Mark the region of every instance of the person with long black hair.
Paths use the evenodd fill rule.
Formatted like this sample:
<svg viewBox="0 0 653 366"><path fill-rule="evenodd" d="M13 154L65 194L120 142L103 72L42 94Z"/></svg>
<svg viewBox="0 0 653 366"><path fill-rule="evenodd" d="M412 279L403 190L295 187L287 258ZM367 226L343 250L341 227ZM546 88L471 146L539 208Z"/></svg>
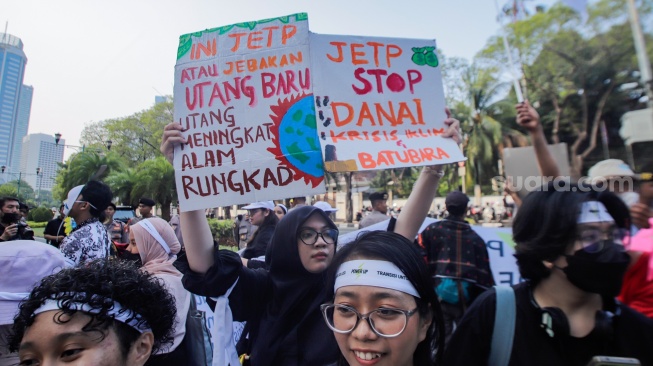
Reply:
<svg viewBox="0 0 653 366"><path fill-rule="evenodd" d="M512 299L516 310L511 314L502 314L500 319L496 319L497 290L490 289L479 296L466 312L447 345L443 360L448 365L496 365L499 353L493 350L503 350L509 365L587 365L594 356L635 358L643 365L653 365L653 321L615 300L620 288L630 260L626 250L629 240L630 218L628 208L616 194L587 185L570 183L558 178L525 197L522 206L513 223L513 236L518 267L524 281L512 287ZM514 319L513 338L493 336L495 324L506 324L509 316Z"/></svg>
<svg viewBox="0 0 653 366"><path fill-rule="evenodd" d="M433 289L433 279L418 247L404 237L391 232L373 231L362 234L353 242L338 252L329 270L328 297L332 300L320 306L325 322L333 331L341 353L338 366L351 366L366 365L373 361L375 366L429 366L438 364L444 348L444 322L438 299Z"/></svg>

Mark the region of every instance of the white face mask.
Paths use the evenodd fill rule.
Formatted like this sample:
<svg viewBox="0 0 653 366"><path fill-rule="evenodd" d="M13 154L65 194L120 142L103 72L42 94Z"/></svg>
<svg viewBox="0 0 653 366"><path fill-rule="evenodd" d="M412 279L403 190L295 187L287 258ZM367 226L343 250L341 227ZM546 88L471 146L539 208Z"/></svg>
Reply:
<svg viewBox="0 0 653 366"><path fill-rule="evenodd" d="M629 191L628 192L624 192L620 193L617 194L622 201L629 207L633 205L639 201L639 194L635 192Z"/></svg>

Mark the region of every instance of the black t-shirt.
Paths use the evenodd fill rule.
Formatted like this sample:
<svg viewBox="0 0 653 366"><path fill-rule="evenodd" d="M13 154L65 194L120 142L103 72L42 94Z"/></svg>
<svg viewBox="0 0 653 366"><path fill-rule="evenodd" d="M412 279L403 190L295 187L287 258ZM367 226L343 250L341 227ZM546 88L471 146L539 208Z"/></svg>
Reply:
<svg viewBox="0 0 653 366"><path fill-rule="evenodd" d="M63 220L59 217L49 221L46 226L44 230L44 234L55 236L65 236L65 230L62 224ZM58 248L61 243L61 241L52 240L48 240L48 243Z"/></svg>
<svg viewBox="0 0 653 366"><path fill-rule="evenodd" d="M542 320L542 313L531 300L529 283L523 283L515 286L516 310L517 314L513 346L509 365L574 365L585 366L595 355L637 358L644 365L653 365L653 321L622 304L617 304L610 332L602 332L597 327L584 338L573 337L568 334L557 334L552 339L541 326ZM492 289L482 294L467 311L448 344L444 354L444 365L487 365L495 318L496 292Z"/></svg>

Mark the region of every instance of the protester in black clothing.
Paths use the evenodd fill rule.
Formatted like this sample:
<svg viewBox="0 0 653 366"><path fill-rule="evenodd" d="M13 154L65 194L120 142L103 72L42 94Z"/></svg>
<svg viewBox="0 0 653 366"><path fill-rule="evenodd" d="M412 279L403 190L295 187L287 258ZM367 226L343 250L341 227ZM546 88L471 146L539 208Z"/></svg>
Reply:
<svg viewBox="0 0 653 366"><path fill-rule="evenodd" d="M616 301L629 260L624 248L624 241L631 223L628 208L615 194L561 181L555 181L530 194L525 198L513 224L516 256L521 275L527 281L514 287L516 302L514 337L509 365L572 365L585 366L594 355L636 358L643 365L653 365L653 321ZM495 320L496 292L493 288L482 294L470 307L452 337L445 351L444 362L448 365L487 365L492 342L505 339L492 340L493 328L499 321L505 324L505 318Z"/></svg>
<svg viewBox="0 0 653 366"><path fill-rule="evenodd" d="M139 214L142 216L138 217L133 217L129 220L128 225L134 225L143 219L147 219L152 217L156 217L153 212L153 209L157 202L149 198L143 197L139 201L138 208Z"/></svg>
<svg viewBox="0 0 653 366"><path fill-rule="evenodd" d="M268 246L269 245L279 220L274 213L274 203L271 201L262 201L253 203L242 208L248 210L251 224L258 226L258 228L247 244L246 248L243 252L241 256L247 259L252 259L265 256Z"/></svg>
<svg viewBox="0 0 653 366"><path fill-rule="evenodd" d="M468 206L469 200L467 195L459 191L453 191L446 195L445 205L449 215L446 219L431 224L419 235L419 242L424 248L431 275L435 278L435 288L440 300L444 317L446 336L448 341L456 325L460 322L466 309L478 295L488 288L494 286L495 282L490 267L488 251L485 242L471 227L464 219Z"/></svg>
<svg viewBox="0 0 653 366"><path fill-rule="evenodd" d="M63 222L65 218L64 211L64 205L62 204L59 209L59 215L53 219L48 222L44 231L44 239L46 239L48 243L58 248L63 240L66 236L64 227Z"/></svg>
<svg viewBox="0 0 653 366"><path fill-rule="evenodd" d="M34 236L33 230L28 226L26 222L22 220L22 216L19 210L20 206L20 203L18 199L13 197L4 197L0 199L0 241L19 240L33 240Z"/></svg>
<svg viewBox="0 0 653 366"><path fill-rule="evenodd" d="M30 208L27 204L23 202L19 202L19 211L23 220L26 221L28 220L28 216L29 214Z"/></svg>

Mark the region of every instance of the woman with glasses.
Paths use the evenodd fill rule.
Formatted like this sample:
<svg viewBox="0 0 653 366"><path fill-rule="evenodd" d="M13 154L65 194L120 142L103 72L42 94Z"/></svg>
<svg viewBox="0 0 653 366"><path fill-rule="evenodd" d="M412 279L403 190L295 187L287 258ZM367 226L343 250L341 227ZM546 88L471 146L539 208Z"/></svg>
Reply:
<svg viewBox="0 0 653 366"><path fill-rule="evenodd" d="M418 247L405 238L394 233L377 231L363 234L353 243L343 248L336 256L331 267L328 286L330 302L320 305L324 320L334 334L341 353L338 365L372 365L414 366L439 364L444 346L444 330L441 309L433 287L433 280Z"/></svg>
<svg viewBox="0 0 653 366"><path fill-rule="evenodd" d="M226 314L215 319L229 319L231 315L235 321L247 321L251 326L252 347L248 362L253 366L268 365L329 365L335 363L340 355L332 332L322 319L320 305L327 301L326 270L332 262L336 249L338 231L336 226L321 209L311 206L303 206L291 210L277 225L265 258L269 271L248 269L236 253L223 250L217 252L213 250L211 233L202 211L182 212L182 229L191 271L184 276L183 281L185 287L192 292L204 296L221 297L217 307ZM414 239L435 195L439 180L443 174L443 166L432 166L423 169L408 200L394 226L394 231L407 238ZM161 150L171 163L174 153L174 146L185 141L179 124L173 123L165 127ZM226 352L215 354L226 347L219 345L214 348L214 362L236 365L240 362L229 344ZM459 122L449 117L444 123L449 127L442 136L451 137L460 142ZM228 330L231 325L226 322L223 326ZM228 304L223 303L228 296Z"/></svg>
<svg viewBox="0 0 653 366"><path fill-rule="evenodd" d="M512 287L517 311L511 315L504 311L499 320L495 318L497 295L493 288L477 298L465 314L447 346L443 361L448 365L494 365L499 351L490 356L491 350L504 350L509 365L587 365L594 356L611 356L637 359L642 365L653 365L653 321L616 301L629 260L626 249L629 239L630 218L627 207L615 194L588 186L572 184L557 179L526 196L513 224L513 234L517 263L524 282ZM492 338L495 324L505 324L509 316L515 321L512 331L514 341L507 342L508 336Z"/></svg>

